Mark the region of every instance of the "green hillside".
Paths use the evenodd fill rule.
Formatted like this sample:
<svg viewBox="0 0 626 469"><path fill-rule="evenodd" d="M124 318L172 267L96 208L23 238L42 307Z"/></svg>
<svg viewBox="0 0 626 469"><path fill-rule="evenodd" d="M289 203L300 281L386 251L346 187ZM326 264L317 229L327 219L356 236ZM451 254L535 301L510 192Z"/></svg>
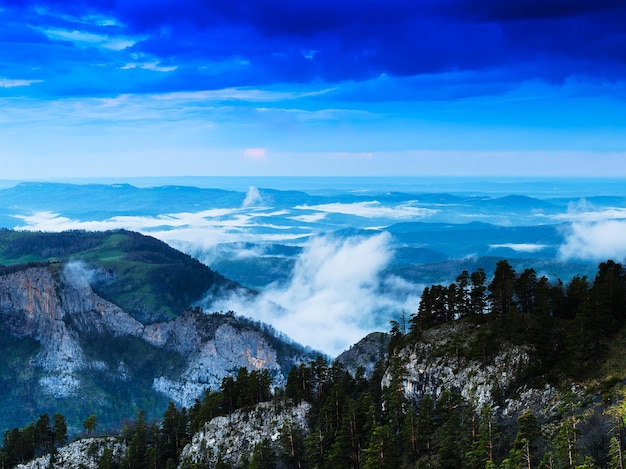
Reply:
<svg viewBox="0 0 626 469"><path fill-rule="evenodd" d="M121 307L143 323L158 322L176 317L189 306L203 297L207 292L235 288L237 285L190 256L175 250L165 243L154 238L125 230L101 232L72 231L56 233L1 230L0 235L0 265L11 266L35 262L58 262L81 261L80 267L98 294Z"/></svg>

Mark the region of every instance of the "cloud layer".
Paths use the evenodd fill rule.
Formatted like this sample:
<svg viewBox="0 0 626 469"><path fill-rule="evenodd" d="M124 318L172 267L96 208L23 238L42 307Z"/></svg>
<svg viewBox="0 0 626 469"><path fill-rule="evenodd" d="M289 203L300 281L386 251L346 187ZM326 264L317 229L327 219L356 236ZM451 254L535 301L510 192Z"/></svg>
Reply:
<svg viewBox="0 0 626 469"><path fill-rule="evenodd" d="M578 259L580 260L603 261L608 259L612 259L618 262L623 262L626 258L626 221L622 220L605 220L594 222L580 222L572 223L566 235L565 243L560 247L559 252L560 256L566 260Z"/></svg>
<svg viewBox="0 0 626 469"><path fill-rule="evenodd" d="M616 81L624 77L623 46L623 23L626 7L620 0L572 1L552 0L547 2L516 0L504 4L498 0L393 1L374 0L366 2L321 0L316 2L277 0L262 2L252 0L207 2L198 0L131 2L93 0L71 3L54 0L25 0L6 2L1 14L4 27L0 40L12 44L13 52L4 52L4 62L15 66L19 56L38 69L19 68L20 80L43 79L40 90L51 93L78 94L107 89L118 93L213 88L321 81L365 80L384 75L400 77L478 71L491 73L490 85L533 79L562 82L569 76L593 76L600 80ZM50 76L45 70L60 63L68 67L64 76ZM466 93L476 93L481 85L465 83ZM99 66L100 77L88 70Z"/></svg>
<svg viewBox="0 0 626 469"><path fill-rule="evenodd" d="M403 309L411 313L416 307L421 290L417 287L395 278L382 279L381 274L393 255L389 235L384 233L368 238L355 237L344 239L317 237L309 242L298 259L292 277L286 285L271 286L254 299L233 296L206 306L216 310L234 310L241 314L269 323L298 342L334 356L341 352L373 330L387 330L389 319L396 319Z"/></svg>
<svg viewBox="0 0 626 469"><path fill-rule="evenodd" d="M626 4L620 0L419 0L317 0L182 0L132 1L110 0L9 0L0 7L0 99L0 147L4 177L17 179L103 176L226 175L564 175L626 175L624 138L626 119L622 104L626 93L623 25L626 21Z"/></svg>

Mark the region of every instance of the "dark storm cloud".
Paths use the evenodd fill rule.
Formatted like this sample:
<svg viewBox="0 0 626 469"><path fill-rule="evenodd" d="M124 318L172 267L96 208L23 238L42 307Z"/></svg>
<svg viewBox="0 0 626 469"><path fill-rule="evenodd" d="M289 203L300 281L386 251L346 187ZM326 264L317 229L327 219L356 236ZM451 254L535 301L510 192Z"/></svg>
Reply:
<svg viewBox="0 0 626 469"><path fill-rule="evenodd" d="M354 80L359 81L383 75L410 76L456 72L502 72L511 83L534 78L559 82L571 76L581 76L597 80L622 80L626 69L626 4L616 0L518 0L507 2L499 0L315 0L229 0L211 1L201 0L133 1L97 0L77 2L13 0L2 2L7 9L2 13L8 28L0 36L4 44L12 43L24 55L32 52L26 44L47 40L40 30L46 27L136 38L133 45L114 53L93 47L90 62L70 43L58 40L48 60L56 60L61 72L69 70L82 81L90 79L92 63L101 63L100 74L110 79L96 80L94 87L121 91L213 88L227 86L253 86L271 83ZM156 77L157 71L123 69L132 60L151 60L171 67L172 72ZM116 24L88 20L99 15L117 20ZM125 80L118 79L119 69L127 71ZM0 62L6 61L5 52L0 52ZM70 50L61 54L61 45Z"/></svg>

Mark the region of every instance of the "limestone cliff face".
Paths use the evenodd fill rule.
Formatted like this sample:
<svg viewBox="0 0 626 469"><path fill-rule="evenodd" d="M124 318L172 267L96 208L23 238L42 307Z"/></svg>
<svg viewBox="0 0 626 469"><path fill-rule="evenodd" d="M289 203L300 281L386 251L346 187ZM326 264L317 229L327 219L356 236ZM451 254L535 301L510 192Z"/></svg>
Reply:
<svg viewBox="0 0 626 469"><path fill-rule="evenodd" d="M58 449L58 451L56 455L46 454L27 463L18 465L16 469L38 469L52 467L56 469L98 469L100 460L106 447L111 450L113 459L116 463L120 463L126 451L126 445L123 440L111 437L101 437L97 438L89 438L78 440Z"/></svg>
<svg viewBox="0 0 626 469"><path fill-rule="evenodd" d="M244 458L250 459L255 445L267 439L274 443L278 443L281 430L297 426L305 432L309 432L306 415L311 406L305 402L295 407L290 405L285 407L274 402L260 403L252 409L238 411L227 416L217 417L206 423L204 427L194 435L191 442L185 446L181 455L179 467L189 467L195 465L214 468L220 458L234 467L239 466Z"/></svg>
<svg viewBox="0 0 626 469"><path fill-rule="evenodd" d="M146 328L144 338L156 345L162 346L186 356L186 366L178 378L173 380L165 377L157 377L154 382L154 388L183 406L189 406L208 388L217 390L221 384L222 379L233 371L243 367L253 370L268 369L274 378L274 383L279 385L285 380L279 365L276 352L258 332L247 328L236 327L238 323L234 318L222 318L219 323L211 323L212 315L206 316L191 313L187 313L170 323L153 325Z"/></svg>
<svg viewBox="0 0 626 469"><path fill-rule="evenodd" d="M82 394L85 376L101 375L124 383L133 378L127 374L128 362L111 363L105 347L85 349L85 344L91 341L105 344L114 338L134 338L144 342L148 346L180 357L184 367L173 372L163 373L157 365L150 367L153 390L182 405L188 406L208 388L218 389L223 378L237 372L241 366L251 370L268 369L278 384L284 381L284 374L279 365L276 351L261 332L232 316L220 314L205 314L198 310L186 312L174 320L145 326L119 307L95 294L89 283L89 272L80 264L73 263L63 266L56 264L26 268L0 276L0 320L4 331L16 337L34 339L42 345L36 356L31 359L31 365L37 369L37 384L44 394L56 398L66 398Z"/></svg>
<svg viewBox="0 0 626 469"><path fill-rule="evenodd" d="M460 321L446 324L436 328L427 330L416 344L400 351L399 356L405 364L406 373L404 383L406 396L418 403L424 395L429 394L435 401L445 390L459 393L479 408L485 404L492 404L501 416L516 415L530 407L537 415L546 416L555 412L558 399L555 389L547 385L541 389L533 389L523 384L523 378L534 360L532 347L506 343L488 357L481 356L480 338L483 326ZM388 385L391 377L388 370L383 380L383 386ZM513 395L517 398L506 398Z"/></svg>

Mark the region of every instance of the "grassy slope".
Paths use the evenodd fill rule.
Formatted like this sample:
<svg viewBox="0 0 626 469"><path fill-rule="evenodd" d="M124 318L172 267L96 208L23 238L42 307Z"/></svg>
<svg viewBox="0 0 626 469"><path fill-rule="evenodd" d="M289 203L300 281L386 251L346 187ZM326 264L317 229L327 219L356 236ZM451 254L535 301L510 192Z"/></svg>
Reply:
<svg viewBox="0 0 626 469"><path fill-rule="evenodd" d="M97 269L92 284L97 292L107 299L117 304L144 323L155 322L174 318L204 295L207 291L224 288L235 288L235 284L188 255L184 254L153 238L129 231L89 232L69 232L55 233L0 231L0 264L11 266L30 262L51 261L83 261L88 269Z"/></svg>

